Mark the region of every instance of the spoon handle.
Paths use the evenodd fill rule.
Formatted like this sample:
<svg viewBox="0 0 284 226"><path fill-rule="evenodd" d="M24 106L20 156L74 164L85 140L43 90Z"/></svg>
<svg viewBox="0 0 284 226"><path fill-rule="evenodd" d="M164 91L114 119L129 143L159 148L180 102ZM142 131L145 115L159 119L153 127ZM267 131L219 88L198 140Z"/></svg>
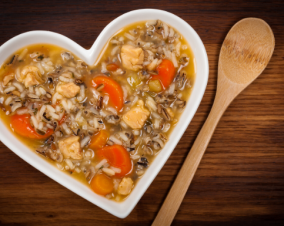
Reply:
<svg viewBox="0 0 284 226"><path fill-rule="evenodd" d="M226 109L226 106L220 101L215 101L219 98L216 98L210 113L208 117L192 147L184 162L182 167L163 204L152 225L153 226L166 226L171 224L184 197L192 180L200 162L213 134L216 127L221 117Z"/></svg>

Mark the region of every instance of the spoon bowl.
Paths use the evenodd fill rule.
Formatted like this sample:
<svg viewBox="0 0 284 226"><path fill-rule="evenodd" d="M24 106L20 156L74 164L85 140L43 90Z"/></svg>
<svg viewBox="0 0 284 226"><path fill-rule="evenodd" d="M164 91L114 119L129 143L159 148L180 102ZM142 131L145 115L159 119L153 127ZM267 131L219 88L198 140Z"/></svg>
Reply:
<svg viewBox="0 0 284 226"><path fill-rule="evenodd" d="M266 67L273 53L275 45L275 41L273 33L269 25L263 20L256 18L247 18L238 22L231 28L224 41L220 52L218 68L218 78L217 91L215 101L226 101L226 107L220 116L221 116L233 99L258 77Z"/></svg>
<svg viewBox="0 0 284 226"><path fill-rule="evenodd" d="M248 85L256 78L257 78L266 67L272 55L274 48L275 42L273 33L271 29L267 23L260 19L254 18L247 18L240 21L233 26L227 35L222 46L220 54L219 63L219 76L224 75L230 80L235 83Z"/></svg>
<svg viewBox="0 0 284 226"><path fill-rule="evenodd" d="M216 127L221 117L229 105L233 100L240 93L259 76L266 67L273 53L275 45L275 41L273 33L269 25L263 20L255 18L247 18L240 21L233 26L226 37L221 48L218 67L218 79L217 90L213 106L209 115L190 151L171 189L157 216L152 225L155 226L161 225L166 226L171 224L182 201L190 184L208 145Z"/></svg>

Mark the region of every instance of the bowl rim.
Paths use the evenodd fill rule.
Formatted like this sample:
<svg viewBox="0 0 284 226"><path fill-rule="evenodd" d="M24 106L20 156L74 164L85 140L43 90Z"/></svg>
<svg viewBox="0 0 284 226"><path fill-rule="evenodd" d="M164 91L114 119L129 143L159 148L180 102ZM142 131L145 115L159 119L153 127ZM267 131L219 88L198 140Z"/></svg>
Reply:
<svg viewBox="0 0 284 226"><path fill-rule="evenodd" d="M38 156L18 140L6 127L0 119L0 139L7 147L24 160L43 173L60 184L87 200L119 218L126 218L134 208L162 168L167 160L174 150L177 144L181 138L196 112L205 92L209 75L209 64L207 54L203 43L198 35L195 31L189 24L179 17L166 11L154 9L138 9L126 13L118 17L109 23L101 32L89 50L87 50L69 38L58 33L47 31L30 31L16 36L4 43L0 48L0 53L5 52L10 52L11 54L21 48L30 44L22 44L20 40L26 40L25 43L35 44L36 43L47 43L45 42L35 42L38 38L41 40L49 40L59 46L69 50L89 64L93 64L100 53L104 45L108 40L109 35L111 36L116 33L119 29L113 30L119 25L120 29L126 25L122 24L130 24L135 22L129 22L130 19L137 18L136 22L146 20L141 18L146 15L160 19L168 24L177 23L178 27L182 27L188 30L182 31L173 26L179 33L187 32L190 34L196 45L192 46L187 38L186 40L191 47L196 59L196 52L199 58L196 68L202 60L202 66L197 69L195 81L191 95L188 100L193 102L189 107L187 105L182 114L178 123L172 132L171 139L162 150L155 158L153 162L139 181L127 199L122 202L117 202L111 201L94 193L91 198L86 186L62 172L58 169ZM2 60L0 55L0 65L10 56L6 55ZM193 101L191 96L196 93L196 97ZM198 81L198 91L196 86ZM179 124L179 129L176 128ZM201 76L199 79L197 75Z"/></svg>

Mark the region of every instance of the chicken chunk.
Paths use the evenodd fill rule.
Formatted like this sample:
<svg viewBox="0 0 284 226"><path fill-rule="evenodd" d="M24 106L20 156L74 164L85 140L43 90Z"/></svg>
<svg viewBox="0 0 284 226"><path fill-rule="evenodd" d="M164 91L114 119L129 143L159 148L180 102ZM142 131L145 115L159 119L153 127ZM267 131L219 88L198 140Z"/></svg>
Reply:
<svg viewBox="0 0 284 226"><path fill-rule="evenodd" d="M80 87L71 82L67 83L59 83L56 88L56 91L63 96L67 98L72 98L76 96L80 91Z"/></svg>
<svg viewBox="0 0 284 226"><path fill-rule="evenodd" d="M7 75L6 75L3 80L3 85L6 86L13 78L14 80L15 75L16 74L12 73Z"/></svg>
<svg viewBox="0 0 284 226"><path fill-rule="evenodd" d="M121 49L121 53L122 63L124 67L130 70L137 71L140 69L142 69L142 66L144 58L144 53L142 49L143 48L137 48L131 45L123 45Z"/></svg>
<svg viewBox="0 0 284 226"><path fill-rule="evenodd" d="M59 149L65 158L80 159L82 159L82 154L80 146L79 137L77 136L72 136L70 137L69 137L59 140L58 145L59 145Z"/></svg>
<svg viewBox="0 0 284 226"><path fill-rule="evenodd" d="M133 129L141 129L150 114L150 112L145 108L144 107L144 102L141 100L139 100L137 106L133 108L125 114L122 116L124 122Z"/></svg>
<svg viewBox="0 0 284 226"><path fill-rule="evenodd" d="M19 80L17 81L24 83L25 87L29 87L34 85L38 85L44 83L43 79L42 78L38 68L34 66L27 66L25 67L24 67L20 74L20 77L16 79Z"/></svg>
<svg viewBox="0 0 284 226"><path fill-rule="evenodd" d="M118 187L118 194L123 195L128 195L131 191L133 186L133 182L131 178L123 178Z"/></svg>

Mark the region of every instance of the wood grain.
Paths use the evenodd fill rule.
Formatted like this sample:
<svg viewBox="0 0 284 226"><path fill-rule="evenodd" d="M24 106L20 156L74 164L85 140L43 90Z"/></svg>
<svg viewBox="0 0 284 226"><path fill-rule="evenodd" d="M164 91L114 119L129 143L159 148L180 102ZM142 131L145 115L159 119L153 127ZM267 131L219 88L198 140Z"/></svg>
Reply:
<svg viewBox="0 0 284 226"><path fill-rule="evenodd" d="M197 112L187 130L164 167L130 215L124 219L118 219L76 195L47 177L23 161L1 143L0 148L0 225L144 225L150 225L164 200L185 158L210 111L216 91L218 56L222 42L233 24L244 17L257 17L267 21L274 33L276 42L275 51L267 68L260 77L232 102L220 121L189 189L172 225L284 225L284 219L284 101L284 22L284 4L282 0L266 1L181 1L145 1L79 1L69 0L68 2L52 1L2 1L0 3L0 44L20 33L31 30L50 30L66 35L84 47L89 48L100 32L111 20L130 10L141 8L156 8L169 11L184 19L197 31L204 43L208 54L210 67L210 76L205 95Z"/></svg>
<svg viewBox="0 0 284 226"><path fill-rule="evenodd" d="M156 217L153 222L152 226L170 226L179 208L190 185L209 143L217 125L223 114L234 99L249 85L259 76L266 67L273 53L275 45L275 40L273 32L266 22L257 18L246 18L237 22L229 31L223 43L220 51L218 67L218 77L216 94L212 108L205 122L187 156L163 204Z"/></svg>

